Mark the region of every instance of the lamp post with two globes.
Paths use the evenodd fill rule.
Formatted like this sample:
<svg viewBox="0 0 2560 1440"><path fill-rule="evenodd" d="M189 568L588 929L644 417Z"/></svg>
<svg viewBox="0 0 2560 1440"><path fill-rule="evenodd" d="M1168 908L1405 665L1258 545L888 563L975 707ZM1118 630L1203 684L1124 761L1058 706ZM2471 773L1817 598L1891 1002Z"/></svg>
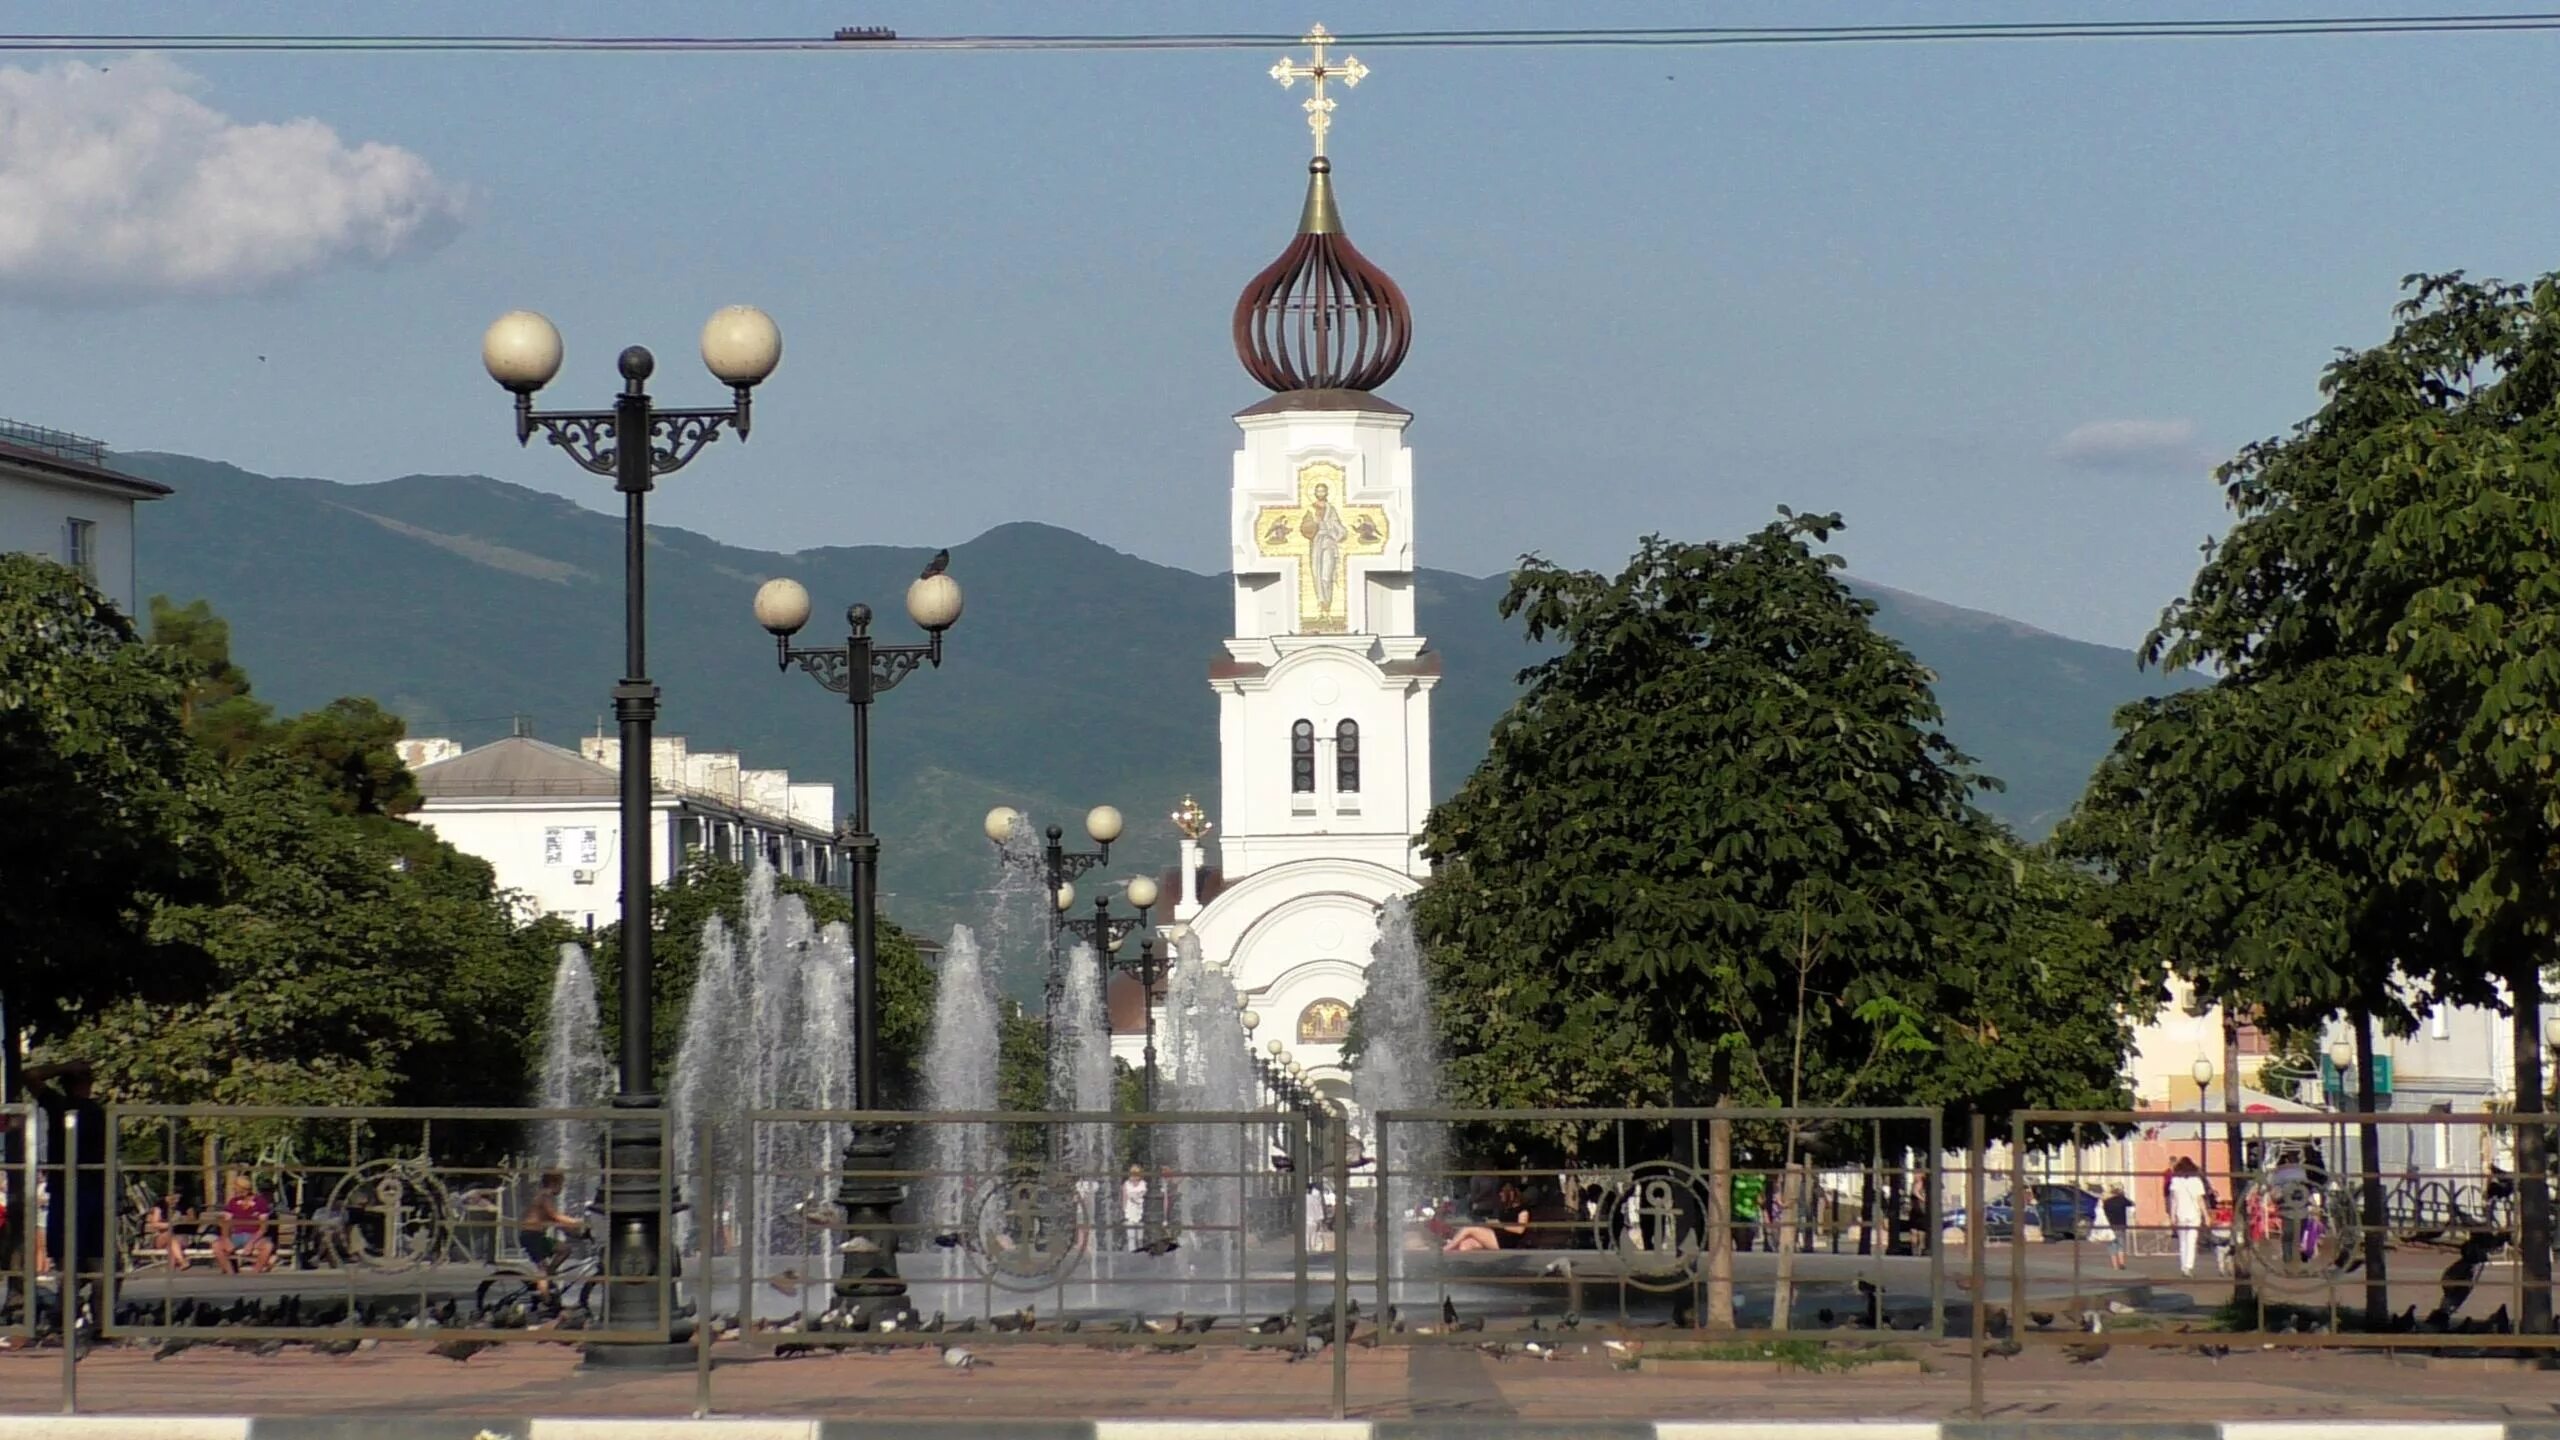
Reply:
<svg viewBox="0 0 2560 1440"><path fill-rule="evenodd" d="M838 837L847 854L855 968L855 1110L880 1109L877 909L879 844L870 822L869 711L875 699L923 666L940 667L944 634L960 619L965 601L959 585L945 570L948 552L942 552L909 587L905 602L910 619L929 637L925 644L882 645L870 636L871 609L858 602L847 609L848 636L842 647L797 646L791 642L811 616L807 589L788 577L769 580L757 591L753 609L758 623L775 637L778 668L800 667L825 689L844 696L852 714L852 800ZM898 1138L896 1127L866 1122L850 1127L839 1177L837 1207L848 1232L834 1288L841 1308L873 1320L904 1307L905 1288L898 1277L893 1213L903 1189L891 1175Z"/></svg>
<svg viewBox="0 0 2560 1440"><path fill-rule="evenodd" d="M1056 1032L1064 985L1064 949L1058 943L1064 915L1072 905L1072 881L1109 860L1110 847L1124 832L1124 818L1117 808L1108 804L1091 808L1085 819L1085 831L1096 847L1090 851L1069 851L1064 847L1062 826L1047 826L1040 864L1046 891L1053 903L1048 916L1048 951L1044 981L1044 1022L1050 1034ZM1011 856L1006 847L1025 818L1015 807L1000 805L990 810L985 819L985 833L1004 855ZM1065 1108L1054 1093L1050 1099L1051 1108Z"/></svg>
<svg viewBox="0 0 2560 1440"><path fill-rule="evenodd" d="M624 386L609 411L536 411L532 398L560 372L564 349L558 329L538 313L518 310L499 317L484 334L482 359L488 374L514 396L516 436L525 445L538 430L590 473L609 478L624 498L624 673L611 691L619 728L619 819L622 866L619 943L619 1077L612 1107L635 1114L612 1127L603 1204L608 1225L606 1304L600 1329L673 1335L659 1283L674 1267L663 1246L661 1203L673 1190L658 1124L636 1113L659 1110L652 1051L652 907L656 848L651 844L653 728L659 694L646 665L645 500L656 478L682 468L726 429L748 438L753 388L773 373L782 354L778 328L762 310L736 305L715 313L702 332L700 350L706 367L732 391L732 405L718 409L659 408L646 389L655 361L646 347L630 346L617 359ZM590 1363L690 1364L686 1346L590 1346Z"/></svg>

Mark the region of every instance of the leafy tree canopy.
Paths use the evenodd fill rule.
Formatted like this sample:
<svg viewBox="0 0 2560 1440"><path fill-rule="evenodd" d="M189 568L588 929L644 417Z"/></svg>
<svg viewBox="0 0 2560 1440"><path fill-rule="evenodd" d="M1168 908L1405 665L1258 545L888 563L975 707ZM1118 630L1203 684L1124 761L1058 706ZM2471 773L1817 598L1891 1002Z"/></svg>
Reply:
<svg viewBox="0 0 2560 1440"><path fill-rule="evenodd" d="M137 643L130 621L72 571L38 557L0 554L0 810L0 933L9 936L10 958L5 973L6 1025L47 1037L63 1033L79 1011L123 995L180 986L187 979L159 965L138 963L150 895L182 886L192 818L186 792L196 765L181 722L186 677L166 653Z"/></svg>
<svg viewBox="0 0 2560 1440"><path fill-rule="evenodd" d="M1642 1105L1715 1099L1738 1103L1877 1104L1950 1096L1966 1081L2002 1076L2012 1099L2041 1099L2039 1071L2008 1053L2041 1044L2036 1026L2079 1016L2072 1004L2047 1011L1996 992L2037 967L2058 968L2119 1004L2126 989L2063 924L2034 930L2049 945L2005 937L2013 910L2033 900L1999 830L1969 803L1985 781L1943 736L1927 670L1870 625L1872 607L1841 584L1838 557L1819 552L1840 520L1787 514L1743 542L1680 544L1649 536L1620 576L1567 571L1532 557L1516 572L1502 609L1560 652L1522 675L1527 691L1496 728L1485 764L1429 820L1423 842L1438 871L1415 903L1446 1036L1452 1037L1451 1094L1466 1105ZM2122 1053L2121 1026L2112 1020L2049 1046L2076 1057L2059 1088L2075 1101L2110 1085Z"/></svg>

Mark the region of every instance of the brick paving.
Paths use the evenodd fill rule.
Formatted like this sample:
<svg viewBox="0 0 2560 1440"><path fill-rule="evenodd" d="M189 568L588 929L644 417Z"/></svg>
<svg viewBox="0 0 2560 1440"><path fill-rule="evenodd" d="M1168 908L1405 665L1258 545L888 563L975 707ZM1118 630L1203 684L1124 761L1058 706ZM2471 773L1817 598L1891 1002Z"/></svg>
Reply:
<svg viewBox="0 0 2560 1440"><path fill-rule="evenodd" d="M1321 1417L1330 1407L1331 1363L1225 1348L1166 1355L1018 1345L998 1348L965 1373L946 1369L931 1351L786 1357L724 1356L711 1381L711 1409L720 1414L968 1419ZM586 1371L566 1346L519 1343L454 1363L402 1344L335 1359L297 1350L271 1357L204 1348L155 1362L146 1348L103 1350L80 1365L83 1412L257 1415L677 1416L695 1409L695 1374ZM2074 1365L2054 1349L2033 1348L2024 1356L1992 1360L1986 1388L1991 1418L2041 1420L2560 1419L2560 1373L2471 1360L2416 1361L2334 1353L2248 1352L2215 1362L2190 1353L2118 1349L2094 1366ZM1921 1374L1641 1374L1614 1368L1601 1354L1499 1359L1468 1349L1351 1351L1348 1412L1355 1418L1582 1420L1960 1418L1968 1401L1964 1349L1912 1346L1931 1368ZM59 1407L59 1350L0 1353L0 1413L46 1413Z"/></svg>

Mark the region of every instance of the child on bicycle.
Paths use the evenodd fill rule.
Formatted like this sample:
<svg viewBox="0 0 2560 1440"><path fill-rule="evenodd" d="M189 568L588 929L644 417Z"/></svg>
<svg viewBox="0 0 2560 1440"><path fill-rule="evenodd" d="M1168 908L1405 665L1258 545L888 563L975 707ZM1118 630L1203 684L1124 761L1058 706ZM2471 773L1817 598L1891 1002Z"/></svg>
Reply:
<svg viewBox="0 0 2560 1440"><path fill-rule="evenodd" d="M560 1207L566 1177L562 1171L555 1169L541 1173L536 1192L518 1222L520 1247L537 1268L533 1283L538 1296L549 1301L551 1277L563 1257L562 1233L585 1230L585 1220L569 1216Z"/></svg>

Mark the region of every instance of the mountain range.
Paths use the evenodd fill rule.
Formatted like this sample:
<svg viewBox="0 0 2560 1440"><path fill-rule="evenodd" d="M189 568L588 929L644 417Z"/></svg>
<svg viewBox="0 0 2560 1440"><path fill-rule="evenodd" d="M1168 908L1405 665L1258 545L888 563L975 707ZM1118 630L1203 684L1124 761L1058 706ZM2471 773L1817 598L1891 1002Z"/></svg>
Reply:
<svg viewBox="0 0 2560 1440"><path fill-rule="evenodd" d="M116 464L176 488L173 497L140 507L141 592L207 601L232 624L233 652L265 699L290 712L361 694L406 717L411 733L482 743L519 725L564 745L610 722L607 691L621 671L621 520L566 499L481 477L417 475L368 485L270 476L175 453L126 453ZM1015 804L1081 842L1080 817L1092 804L1115 803L1130 817L1114 870L1161 869L1175 844L1167 814L1187 791L1217 814L1216 704L1204 676L1231 619L1227 578L1150 563L1061 528L1017 522L951 547L950 572L966 586L966 615L948 637L944 664L883 697L873 717L874 826L883 837L883 904L900 922L931 931L971 915L993 874L979 819L995 803ZM929 554L925 547L822 547L787 555L744 549L677 528L650 531L650 666L664 693L659 731L809 780L849 781L849 724L831 696L797 674L777 674L772 642L751 620L749 598L764 579L787 573L807 585L819 609L808 639L832 644L838 607L867 600L885 642L913 640L900 601ZM1876 623L1935 671L1951 738L2008 787L1983 803L2023 833L2041 836L2068 808L2111 739L2110 715L2122 702L2195 682L2139 668L2132 652L2060 637L2006 618L1852 581L1877 607ZM1507 580L1426 570L1417 579L1420 624L1445 664L1433 711L1434 796L1447 796L1481 758L1487 735L1538 653L1495 609Z"/></svg>

